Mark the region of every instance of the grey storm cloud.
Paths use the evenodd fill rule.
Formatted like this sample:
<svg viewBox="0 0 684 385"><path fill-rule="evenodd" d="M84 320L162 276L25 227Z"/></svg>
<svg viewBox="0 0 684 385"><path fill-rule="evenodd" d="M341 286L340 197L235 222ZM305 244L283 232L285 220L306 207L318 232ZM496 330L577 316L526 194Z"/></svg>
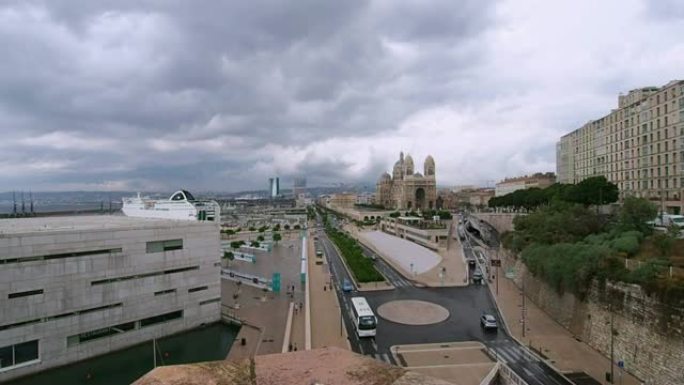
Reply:
<svg viewBox="0 0 684 385"><path fill-rule="evenodd" d="M294 1L210 2L166 1L6 1L0 4L0 165L0 190L19 189L174 189L181 185L191 188L235 191L263 187L268 176L279 175L285 179L304 174L315 183L360 181L372 183L380 172L389 168L400 150L435 156L442 183L477 182L542 169L553 169L553 142L564 132L612 107L614 97L626 87L665 83L676 71L668 66L660 76L643 76L647 69L614 68L620 76L600 75L602 63L577 63L578 76L566 92L578 92L577 98L558 97L562 85L539 69L538 63L555 66L556 54L573 54L573 44L558 45L547 39L538 21L556 10L544 10L535 1ZM682 26L676 16L658 17L666 13L661 4L645 12L634 12L625 22L646 19ZM565 36L594 25L562 25ZM565 15L584 17L581 4ZM613 44L610 35L593 49ZM633 32L648 37L651 30ZM471 165L485 166L476 173ZM614 13L608 5L603 14Z"/></svg>

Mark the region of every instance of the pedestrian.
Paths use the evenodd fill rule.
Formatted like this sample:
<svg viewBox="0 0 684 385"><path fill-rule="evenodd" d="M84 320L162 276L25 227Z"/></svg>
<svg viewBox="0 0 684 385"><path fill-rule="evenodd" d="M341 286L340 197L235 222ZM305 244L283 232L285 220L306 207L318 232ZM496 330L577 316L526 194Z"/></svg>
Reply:
<svg viewBox="0 0 684 385"><path fill-rule="evenodd" d="M297 345L295 342L294 346L294 350L296 353L297 349Z"/></svg>
<svg viewBox="0 0 684 385"><path fill-rule="evenodd" d="M325 284L324 286L324 291L328 290L327 289L327 287Z"/></svg>
<svg viewBox="0 0 684 385"><path fill-rule="evenodd" d="M293 351L293 347L292 343L289 343L288 347L288 351L291 352Z"/></svg>

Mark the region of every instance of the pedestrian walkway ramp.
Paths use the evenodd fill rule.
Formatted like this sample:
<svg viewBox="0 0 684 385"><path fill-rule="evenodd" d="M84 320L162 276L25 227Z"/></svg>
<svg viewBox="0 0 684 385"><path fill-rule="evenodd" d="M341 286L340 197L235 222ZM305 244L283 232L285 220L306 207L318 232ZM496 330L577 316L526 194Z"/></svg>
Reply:
<svg viewBox="0 0 684 385"><path fill-rule="evenodd" d="M405 368L461 385L478 385L495 369L496 363L487 353L484 345L478 342L455 342L449 343L406 345L396 345L390 349L395 362Z"/></svg>
<svg viewBox="0 0 684 385"><path fill-rule="evenodd" d="M417 244L395 236L379 231L373 231L359 234L363 239L370 244L381 253L383 257L389 258L406 272L417 274L422 274L434 268L442 261L442 257L438 254L428 249Z"/></svg>

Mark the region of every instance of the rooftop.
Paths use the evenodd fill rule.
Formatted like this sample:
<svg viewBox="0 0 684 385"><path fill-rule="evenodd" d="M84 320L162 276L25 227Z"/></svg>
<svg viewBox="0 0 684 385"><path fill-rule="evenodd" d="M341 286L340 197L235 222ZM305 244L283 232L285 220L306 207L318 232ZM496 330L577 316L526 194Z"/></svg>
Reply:
<svg viewBox="0 0 684 385"><path fill-rule="evenodd" d="M74 231L129 229L141 229L178 226L179 222L183 222L184 225L202 225L204 222L170 220L166 219L140 218L129 217L121 215L81 215L79 216L47 217L13 218L5 219L0 219L0 235L13 234L25 234L43 232Z"/></svg>
<svg viewBox="0 0 684 385"><path fill-rule="evenodd" d="M136 381L133 385L220 384L228 385L235 384L249 384L258 385L265 384L291 385L314 384L339 385L360 385L364 384L387 385L407 385L412 384L435 385L448 385L448 382L387 364L340 348L329 347L314 350L256 356L252 370L250 361L237 362L221 361L184 365L166 366L158 367Z"/></svg>

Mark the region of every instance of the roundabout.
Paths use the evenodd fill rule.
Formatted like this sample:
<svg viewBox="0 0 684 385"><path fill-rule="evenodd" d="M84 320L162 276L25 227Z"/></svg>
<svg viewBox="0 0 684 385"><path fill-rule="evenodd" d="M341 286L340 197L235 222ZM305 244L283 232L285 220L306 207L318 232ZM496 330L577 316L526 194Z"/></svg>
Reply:
<svg viewBox="0 0 684 385"><path fill-rule="evenodd" d="M439 305L429 302L417 300L395 300L383 304L377 308L378 315L384 319L396 323L408 325L426 325L435 324L446 320L450 314L447 309Z"/></svg>

